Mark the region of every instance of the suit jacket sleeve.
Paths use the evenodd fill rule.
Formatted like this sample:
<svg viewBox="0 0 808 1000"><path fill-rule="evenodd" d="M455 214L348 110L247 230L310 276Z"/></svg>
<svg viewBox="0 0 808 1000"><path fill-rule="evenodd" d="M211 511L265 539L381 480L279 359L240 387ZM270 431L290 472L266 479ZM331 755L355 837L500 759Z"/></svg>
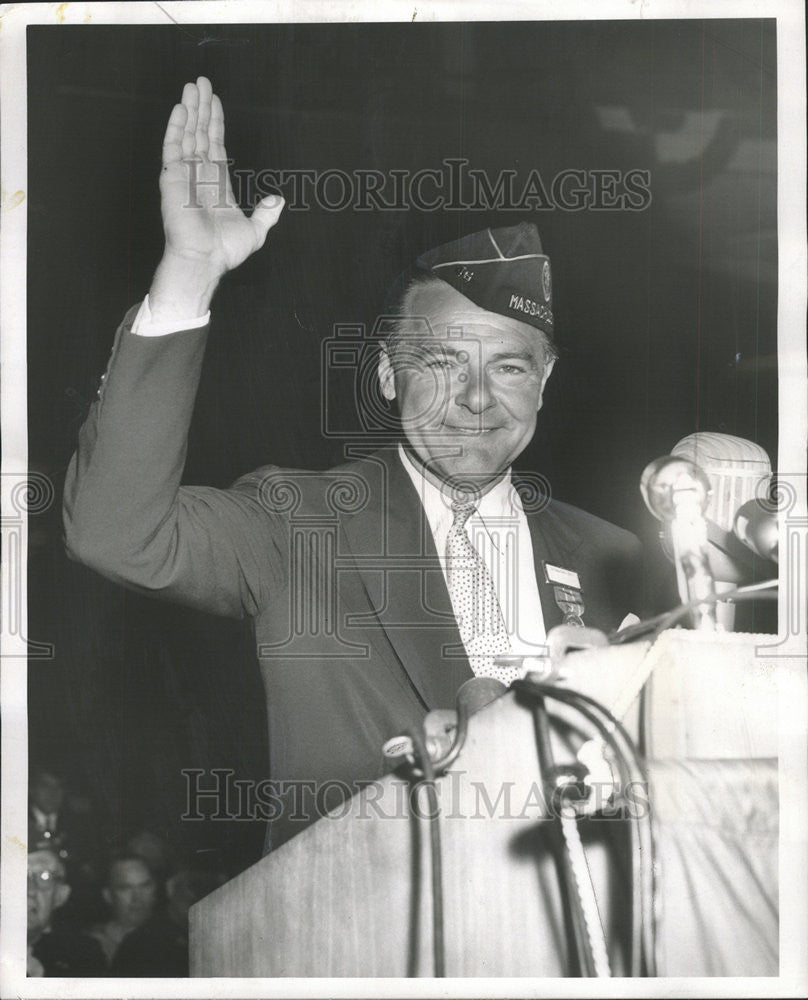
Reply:
<svg viewBox="0 0 808 1000"><path fill-rule="evenodd" d="M111 579L136 589L218 614L238 617L255 612L266 603L268 589L281 584L286 572L288 546L283 545L283 523L260 503L260 474L245 478L228 490L179 486L187 451L187 437L203 360L208 328L186 331L155 338L138 337L130 331L137 310L132 308L117 331L110 364L97 399L84 423L66 478L63 509L67 554Z"/></svg>

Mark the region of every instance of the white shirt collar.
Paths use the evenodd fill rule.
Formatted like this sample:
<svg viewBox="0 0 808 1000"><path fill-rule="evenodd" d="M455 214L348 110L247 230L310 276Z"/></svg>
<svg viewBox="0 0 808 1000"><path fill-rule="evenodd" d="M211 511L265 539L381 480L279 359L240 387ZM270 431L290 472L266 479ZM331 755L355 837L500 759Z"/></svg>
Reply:
<svg viewBox="0 0 808 1000"><path fill-rule="evenodd" d="M399 444L398 449L401 461L419 495L433 534L439 537L447 533L452 522L451 497L425 478L421 470L409 456L403 446ZM474 516L482 519L511 517L523 514L522 504L517 491L512 483L511 471L509 467L503 477L477 503L477 511Z"/></svg>
<svg viewBox="0 0 808 1000"><path fill-rule="evenodd" d="M40 809L33 803L31 803L31 809L38 827L42 829L47 829L51 826L55 826L58 814L56 812L47 814Z"/></svg>
<svg viewBox="0 0 808 1000"><path fill-rule="evenodd" d="M513 652L528 655L542 655L546 636L535 568L530 530L520 497L512 482L509 468L504 477L479 501L478 510L468 522L470 539L492 572L494 583L506 623L516 623L510 636ZM442 570L446 574L446 540L454 519L449 496L427 480L420 468L399 445L400 459L420 498L433 538ZM518 572L517 587L501 587L500 583L509 579L515 565Z"/></svg>

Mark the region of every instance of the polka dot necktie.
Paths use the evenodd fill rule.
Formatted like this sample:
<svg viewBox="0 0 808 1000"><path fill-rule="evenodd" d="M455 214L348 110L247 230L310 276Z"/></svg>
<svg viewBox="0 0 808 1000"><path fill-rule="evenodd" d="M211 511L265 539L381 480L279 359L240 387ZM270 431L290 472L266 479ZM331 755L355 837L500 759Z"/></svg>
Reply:
<svg viewBox="0 0 808 1000"><path fill-rule="evenodd" d="M471 667L476 676L493 678L508 685L519 676L515 667L495 665L494 656L511 653L511 646L491 575L485 563L473 545L466 531L466 524L477 508L472 503L455 500L451 503L454 518L446 540L446 555L448 587L459 630L468 655Z"/></svg>

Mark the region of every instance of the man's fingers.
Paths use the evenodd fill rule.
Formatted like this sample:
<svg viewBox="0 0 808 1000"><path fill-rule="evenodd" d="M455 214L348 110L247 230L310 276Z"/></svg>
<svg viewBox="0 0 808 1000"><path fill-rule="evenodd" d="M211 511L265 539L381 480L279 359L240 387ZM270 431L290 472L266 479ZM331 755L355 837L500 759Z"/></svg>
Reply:
<svg viewBox="0 0 808 1000"><path fill-rule="evenodd" d="M209 154L211 160L226 160L226 155L224 143L225 130L223 109L220 99L215 93L211 95L210 116L208 124Z"/></svg>
<svg viewBox="0 0 808 1000"><path fill-rule="evenodd" d="M162 160L164 165L181 160L183 153L183 139L187 117L187 109L181 104L176 104L172 110L167 126L163 142Z"/></svg>
<svg viewBox="0 0 808 1000"><path fill-rule="evenodd" d="M208 127L211 116L211 106L212 90L210 82L206 77L199 77L197 81L198 97L198 116L196 130L196 151L199 155L208 153L209 146Z"/></svg>
<svg viewBox="0 0 808 1000"><path fill-rule="evenodd" d="M187 116L182 144L184 157L190 157L196 154L196 129L198 117L199 99L199 92L195 83L187 83L183 89L182 102L187 111Z"/></svg>
<svg viewBox="0 0 808 1000"><path fill-rule="evenodd" d="M258 246L262 245L270 228L276 224L284 208L284 199L276 195L271 195L258 202L250 218L252 224L258 238Z"/></svg>
<svg viewBox="0 0 808 1000"><path fill-rule="evenodd" d="M201 76L196 81L199 105L210 104L212 96L212 86L210 81L207 77Z"/></svg>

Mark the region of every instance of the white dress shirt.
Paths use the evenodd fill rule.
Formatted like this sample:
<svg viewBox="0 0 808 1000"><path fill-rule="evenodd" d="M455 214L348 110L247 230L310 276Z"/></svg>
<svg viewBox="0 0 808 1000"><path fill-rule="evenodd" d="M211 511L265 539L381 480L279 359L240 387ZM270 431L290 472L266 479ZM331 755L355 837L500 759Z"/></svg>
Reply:
<svg viewBox="0 0 808 1000"><path fill-rule="evenodd" d="M159 323L154 320L151 313L148 293L142 302L131 328L132 333L141 336L149 337L162 336L181 331L201 328L210 322L210 310L202 316L180 322L175 321Z"/></svg>
<svg viewBox="0 0 808 1000"><path fill-rule="evenodd" d="M507 629L513 654L539 656L545 653L546 634L537 582L530 531L518 491L512 485L510 468L500 481L480 499L475 513L467 522L466 529L470 539L489 570ZM427 480L404 449L399 445L400 458L418 493L428 521L442 569L446 578L446 539L453 522L451 498Z"/></svg>

